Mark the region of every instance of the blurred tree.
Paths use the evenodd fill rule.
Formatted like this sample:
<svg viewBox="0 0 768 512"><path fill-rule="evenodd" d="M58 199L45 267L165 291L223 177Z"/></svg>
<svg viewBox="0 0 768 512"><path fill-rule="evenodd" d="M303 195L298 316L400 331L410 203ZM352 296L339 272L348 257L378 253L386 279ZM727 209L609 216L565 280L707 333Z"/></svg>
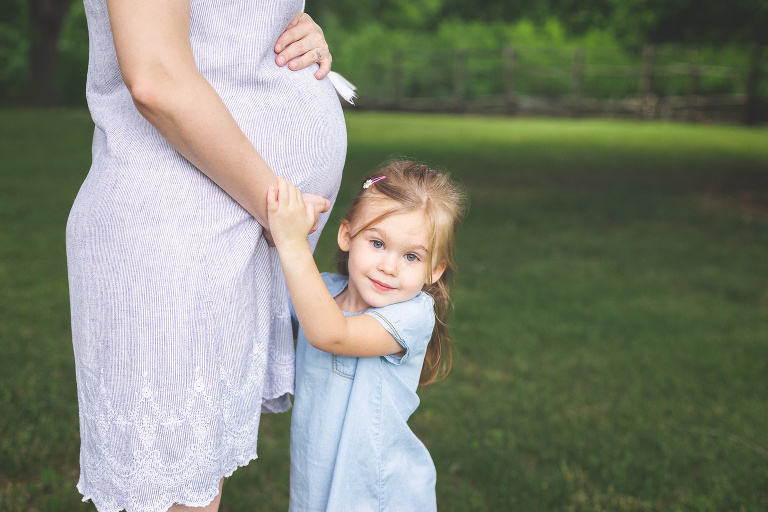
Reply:
<svg viewBox="0 0 768 512"><path fill-rule="evenodd" d="M0 0L0 100L7 101L18 97L26 82L28 70L29 29L29 22L28 5L26 0Z"/></svg>
<svg viewBox="0 0 768 512"><path fill-rule="evenodd" d="M549 18L556 18L573 33L583 33L592 28L612 28L620 40L628 46L638 47L648 43L739 44L768 43L768 0L624 0L535 0L527 2L514 2L507 0L315 0L306 5L311 13L321 16L330 13L342 21L344 27L352 27L361 22L377 20L391 27L406 26L435 26L441 19L456 18L468 21L517 21L525 17L541 23Z"/></svg>
<svg viewBox="0 0 768 512"><path fill-rule="evenodd" d="M29 54L29 98L32 103L40 105L54 105L58 103L58 98L56 74L57 54L57 45L64 19L69 10L70 0L29 0L29 9L31 25L31 44Z"/></svg>
<svg viewBox="0 0 768 512"><path fill-rule="evenodd" d="M547 1L519 2L492 0L445 0L443 7L440 12L440 17L447 18L455 17L465 20L492 21L515 21L524 17L538 18L537 14L543 10L541 5Z"/></svg>
<svg viewBox="0 0 768 512"><path fill-rule="evenodd" d="M755 122L760 115L757 96L758 84L761 79L764 47L768 42L768 0L611 0L535 0L527 2L513 2L508 0L336 0L317 0L323 3L318 7L321 12L332 12L346 27L361 21L377 20L390 27L430 29L436 27L442 19L456 18L468 21L516 21L527 18L540 23L555 17L572 34L583 34L593 28L610 30L625 47L637 50L646 44L679 43L702 45L715 45L732 44L751 49L750 71L747 77L745 119L747 123Z"/></svg>
<svg viewBox="0 0 768 512"><path fill-rule="evenodd" d="M545 0L539 3L540 7L536 13L536 19L540 20L549 17L555 17L567 28L570 33L581 35L594 28L607 29L611 28L611 19L614 14L618 0Z"/></svg>
<svg viewBox="0 0 768 512"><path fill-rule="evenodd" d="M716 44L731 43L752 45L768 43L768 0L731 0L727 2L720 0L610 0L614 5L611 22L615 32L626 44L635 45L646 43L671 43Z"/></svg>
<svg viewBox="0 0 768 512"><path fill-rule="evenodd" d="M731 0L727 2L720 0L613 0L615 7L611 19L612 28L618 39L628 46L638 46L645 43L685 43L709 45L736 44L751 49L750 69L747 78L744 123L754 124L763 116L757 92L762 72L764 47L768 42L768 0Z"/></svg>
<svg viewBox="0 0 768 512"><path fill-rule="evenodd" d="M306 4L306 11L321 24L327 23L329 15L339 21L342 27L349 29L353 29L362 24L372 21L378 21L391 28L419 29L424 28L434 28L441 18L440 14L443 7L443 0L315 0Z"/></svg>
<svg viewBox="0 0 768 512"><path fill-rule="evenodd" d="M74 106L87 106L85 90L88 66L89 47L87 21L83 1L74 1L71 5L62 27L58 45L58 57L57 88L59 99L62 104Z"/></svg>

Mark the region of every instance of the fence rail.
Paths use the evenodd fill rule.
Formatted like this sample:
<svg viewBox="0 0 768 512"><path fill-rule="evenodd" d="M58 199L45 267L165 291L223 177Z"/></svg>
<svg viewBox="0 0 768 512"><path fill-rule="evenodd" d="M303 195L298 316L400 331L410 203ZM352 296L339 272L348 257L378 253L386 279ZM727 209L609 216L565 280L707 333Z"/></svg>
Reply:
<svg viewBox="0 0 768 512"><path fill-rule="evenodd" d="M693 48L646 47L639 55L628 55L615 50L573 49L506 46L495 52L470 50L421 52L407 55L398 51L379 62L371 63L381 80L360 89L359 108L447 112L461 112L514 115L593 116L677 119L696 121L714 120L739 121L744 119L745 110L755 105L763 51L755 51L751 57L732 66L701 62L699 51Z"/></svg>

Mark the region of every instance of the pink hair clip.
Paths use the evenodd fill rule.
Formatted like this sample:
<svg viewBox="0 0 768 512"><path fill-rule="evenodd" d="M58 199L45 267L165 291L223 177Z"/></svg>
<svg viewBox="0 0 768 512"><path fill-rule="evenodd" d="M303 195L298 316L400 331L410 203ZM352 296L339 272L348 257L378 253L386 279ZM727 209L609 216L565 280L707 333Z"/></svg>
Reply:
<svg viewBox="0 0 768 512"><path fill-rule="evenodd" d="M382 176L374 179L369 179L364 182L363 187L364 189L368 189L370 186L379 181L385 178L386 178L386 176Z"/></svg>

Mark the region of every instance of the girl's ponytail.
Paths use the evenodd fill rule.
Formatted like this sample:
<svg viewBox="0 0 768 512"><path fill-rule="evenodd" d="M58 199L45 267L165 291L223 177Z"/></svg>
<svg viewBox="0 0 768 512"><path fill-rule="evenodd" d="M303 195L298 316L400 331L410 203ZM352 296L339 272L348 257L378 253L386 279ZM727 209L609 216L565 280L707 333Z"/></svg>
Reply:
<svg viewBox="0 0 768 512"><path fill-rule="evenodd" d="M426 385L443 380L451 370L452 362L451 342L447 328L447 322L451 307L450 288L453 272L448 276L448 268L437 282L425 286L423 291L431 296L434 300L435 326L428 345L419 381L420 385Z"/></svg>

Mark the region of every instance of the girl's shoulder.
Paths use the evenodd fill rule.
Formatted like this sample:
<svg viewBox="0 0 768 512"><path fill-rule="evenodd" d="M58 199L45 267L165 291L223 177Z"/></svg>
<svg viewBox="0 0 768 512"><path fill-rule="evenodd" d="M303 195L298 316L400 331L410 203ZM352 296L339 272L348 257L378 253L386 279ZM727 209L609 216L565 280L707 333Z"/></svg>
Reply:
<svg viewBox="0 0 768 512"><path fill-rule="evenodd" d="M421 357L425 351L433 333L435 323L434 304L432 297L421 291L417 296L407 301L396 303L378 308L371 308L363 312L377 320L384 329L388 331L405 350L405 354L401 357L393 356L385 356L387 360L398 365L417 355Z"/></svg>
<svg viewBox="0 0 768 512"><path fill-rule="evenodd" d="M411 352L423 353L431 338L435 323L434 304L433 297L421 291L417 296L407 301L396 303L381 307L373 307L360 313L373 317L406 349L405 357L388 356L385 358L398 365L408 359ZM347 276L330 273L321 273L323 280L332 296L336 296L344 290L348 282Z"/></svg>
<svg viewBox="0 0 768 512"><path fill-rule="evenodd" d="M435 322L434 305L434 301L431 296L421 291L417 296L407 301L396 303L381 307L373 307L363 312L376 317L384 318L391 324L395 326L401 326L402 329L413 332L418 331L422 331L431 333Z"/></svg>

